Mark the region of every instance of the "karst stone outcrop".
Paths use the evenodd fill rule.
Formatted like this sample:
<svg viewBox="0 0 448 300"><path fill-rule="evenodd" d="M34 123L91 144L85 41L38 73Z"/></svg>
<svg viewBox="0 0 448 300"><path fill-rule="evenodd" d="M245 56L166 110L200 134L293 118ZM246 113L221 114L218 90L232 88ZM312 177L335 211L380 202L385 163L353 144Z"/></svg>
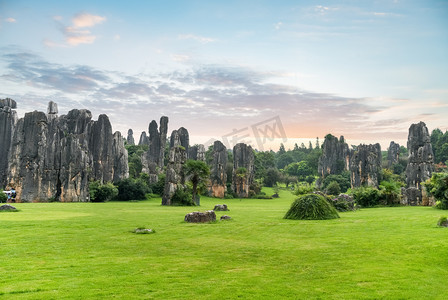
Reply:
<svg viewBox="0 0 448 300"><path fill-rule="evenodd" d="M395 141L391 141L388 150L388 154L387 158L388 162L388 168L391 168L394 164L398 163L399 159L400 151L400 146L399 144L394 142Z"/></svg>
<svg viewBox="0 0 448 300"><path fill-rule="evenodd" d="M127 144L130 145L135 145L135 140L133 134L133 130L131 129L129 129L127 135Z"/></svg>
<svg viewBox="0 0 448 300"><path fill-rule="evenodd" d="M245 198L249 197L250 188L253 183L254 179L254 159L255 161L254 153L252 147L247 145L243 143L239 143L234 146L233 150L234 160L234 164L232 178L232 190L238 197Z"/></svg>
<svg viewBox="0 0 448 300"><path fill-rule="evenodd" d="M212 210L208 210L210 211L200 212L193 212L186 215L184 219L185 222L194 223L203 223L212 222L216 221L216 215L214 211Z"/></svg>
<svg viewBox="0 0 448 300"><path fill-rule="evenodd" d="M5 187L7 183L8 163L7 157L10 151L13 134L17 121L17 114L15 110L13 110L17 107L15 101L11 99L7 98L8 99L0 99L0 188Z"/></svg>
<svg viewBox="0 0 448 300"><path fill-rule="evenodd" d="M325 138L324 142L322 146L322 154L319 159L318 166L318 171L319 175L323 178L331 174L339 174L343 171L349 170L350 162L350 158L352 153L344 139L343 135L339 139L331 134L328 134Z"/></svg>
<svg viewBox="0 0 448 300"><path fill-rule="evenodd" d="M138 145L140 146L145 145L149 145L149 140L148 136L147 136L145 131L143 131L140 136L139 142Z"/></svg>
<svg viewBox="0 0 448 300"><path fill-rule="evenodd" d="M160 128L158 128L157 122L154 120L150 122L148 130L149 135L148 139L149 145L148 151L144 153L142 157L142 161L143 167L142 172L149 174L149 181L152 183L157 182L159 173L162 172L164 165L164 158L166 142L167 138L168 122L168 117L162 116L160 120Z"/></svg>
<svg viewBox="0 0 448 300"><path fill-rule="evenodd" d="M362 144L358 146L357 150L353 152L353 154L350 160L350 172L351 184L352 188L355 187L365 186L378 187L381 174L381 167L382 157L380 144L376 144L372 145L366 145Z"/></svg>
<svg viewBox="0 0 448 300"><path fill-rule="evenodd" d="M205 149L204 145L200 144L198 145L196 145L189 147L188 152L188 159L198 160L206 162L205 161Z"/></svg>
<svg viewBox="0 0 448 300"><path fill-rule="evenodd" d="M424 121L410 126L409 130L407 146L409 154L408 158L408 162L406 170L406 177L407 189L414 188L419 189L420 195L414 191L410 192L406 190L402 193L408 199L407 201L409 205L422 205L422 191L423 189L421 183L429 179L434 171L434 156L428 130Z"/></svg>
<svg viewBox="0 0 448 300"><path fill-rule="evenodd" d="M189 154L189 135L188 130L183 127L182 127L177 130L174 130L171 135L170 142L170 148L174 147L174 146L177 142L181 143L179 145L185 148L187 154L188 152Z"/></svg>
<svg viewBox="0 0 448 300"><path fill-rule="evenodd" d="M166 167L166 173L164 191L162 198L162 205L172 205L172 197L177 189L184 189L185 178L184 173L183 166L187 159L187 154L185 148L181 144L181 140L177 130L173 130L170 141L172 142L172 146L170 149L168 163Z"/></svg>
<svg viewBox="0 0 448 300"><path fill-rule="evenodd" d="M100 115L97 121L92 120L91 112L87 110L72 109L67 115L57 116L57 110L55 104L49 104L47 113L36 111L25 114L24 118L19 119L13 131L10 149L7 157L8 167L6 186L15 188L17 193L17 199L22 202L45 201L51 199L66 202L89 201L89 181L96 180L103 182L114 182L128 177L127 152L124 147L123 139L119 133L112 134L112 128L107 115Z"/></svg>
<svg viewBox="0 0 448 300"><path fill-rule="evenodd" d="M214 197L223 198L227 189L226 187L227 177L226 169L228 156L226 148L223 143L219 141L215 141L213 147L213 160L211 164L210 180L209 193Z"/></svg>

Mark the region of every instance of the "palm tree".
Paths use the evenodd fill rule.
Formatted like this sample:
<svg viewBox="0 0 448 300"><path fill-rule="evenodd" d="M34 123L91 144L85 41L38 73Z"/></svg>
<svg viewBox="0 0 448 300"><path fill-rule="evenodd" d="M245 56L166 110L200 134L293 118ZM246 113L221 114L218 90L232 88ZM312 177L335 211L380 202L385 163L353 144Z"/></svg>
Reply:
<svg viewBox="0 0 448 300"><path fill-rule="evenodd" d="M187 160L187 161L184 166L185 174L188 179L192 182L193 186L193 199L196 205L200 205L199 204L200 197L199 197L197 189L200 182L207 179L210 173L210 171L209 167L205 162L196 160Z"/></svg>

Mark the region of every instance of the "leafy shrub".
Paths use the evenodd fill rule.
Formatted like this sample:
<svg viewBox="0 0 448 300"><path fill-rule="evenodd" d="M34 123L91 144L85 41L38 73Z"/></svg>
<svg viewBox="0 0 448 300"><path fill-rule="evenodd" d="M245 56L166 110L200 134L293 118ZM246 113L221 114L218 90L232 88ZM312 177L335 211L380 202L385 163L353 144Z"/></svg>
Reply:
<svg viewBox="0 0 448 300"><path fill-rule="evenodd" d="M162 196L164 191L165 181L165 177L167 176L163 173L158 176L158 180L156 183L152 184L149 186L153 193L157 194L160 196Z"/></svg>
<svg viewBox="0 0 448 300"><path fill-rule="evenodd" d="M92 202L106 202L111 200L118 195L118 190L112 183L108 183L102 184L98 181L94 181L89 184L89 188L90 200Z"/></svg>
<svg viewBox="0 0 448 300"><path fill-rule="evenodd" d="M349 172L344 172L340 175L336 175L332 174L325 177L322 182L322 189L326 191L326 189L330 183L334 181L338 183L340 188L341 192L346 192L351 186L350 180L350 176Z"/></svg>
<svg viewBox="0 0 448 300"><path fill-rule="evenodd" d="M448 218L445 216L443 216L439 218L437 225L440 226L448 227Z"/></svg>
<svg viewBox="0 0 448 300"><path fill-rule="evenodd" d="M189 190L181 188L177 188L175 192L171 198L172 205L183 206L194 206L195 204L193 200L192 194Z"/></svg>
<svg viewBox="0 0 448 300"><path fill-rule="evenodd" d="M2 190L0 190L0 203L5 203L7 202L7 198L8 198L6 194L2 192L4 191Z"/></svg>
<svg viewBox="0 0 448 300"><path fill-rule="evenodd" d="M370 187L358 187L360 188L355 188L350 191L352 192L350 192L354 199L357 204L363 207L372 207L380 204L381 196L380 192L378 189Z"/></svg>
<svg viewBox="0 0 448 300"><path fill-rule="evenodd" d="M146 200L146 194L151 192L150 188L148 187L147 183L140 179L127 178L117 183L118 193L117 200L123 201L136 200Z"/></svg>
<svg viewBox="0 0 448 300"><path fill-rule="evenodd" d="M440 204L435 207L446 210L448 207L448 173L433 173L431 179L424 183L428 193L434 196L436 201L440 201Z"/></svg>
<svg viewBox="0 0 448 300"><path fill-rule="evenodd" d="M297 186L295 192L294 190L294 194L299 196L302 195L312 193L314 191L314 187L310 184L300 183Z"/></svg>
<svg viewBox="0 0 448 300"><path fill-rule="evenodd" d="M339 195L341 193L341 189L339 183L335 181L333 181L327 186L326 190L325 190L328 195Z"/></svg>
<svg viewBox="0 0 448 300"><path fill-rule="evenodd" d="M339 218L338 212L336 210L323 196L316 194L307 194L301 196L292 203L291 207L284 217L286 219L313 220L319 220Z"/></svg>
<svg viewBox="0 0 448 300"><path fill-rule="evenodd" d="M380 204L390 206L398 205L400 204L401 192L401 186L399 182L393 181L381 181L379 188L380 186L381 197Z"/></svg>
<svg viewBox="0 0 448 300"><path fill-rule="evenodd" d="M279 171L277 169L273 168L269 168L266 172L266 173L263 180L265 186L270 187L272 187L277 184L278 181L280 181L281 175Z"/></svg>
<svg viewBox="0 0 448 300"><path fill-rule="evenodd" d="M341 212L352 211L356 210L356 203L353 198L349 195L345 194L340 194L337 197L332 199L331 202L337 211Z"/></svg>

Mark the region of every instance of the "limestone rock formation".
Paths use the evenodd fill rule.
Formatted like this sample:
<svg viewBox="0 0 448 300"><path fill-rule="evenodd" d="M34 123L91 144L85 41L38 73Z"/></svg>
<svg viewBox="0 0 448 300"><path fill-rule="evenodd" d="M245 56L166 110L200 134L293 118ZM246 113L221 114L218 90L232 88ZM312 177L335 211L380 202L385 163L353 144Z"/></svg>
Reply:
<svg viewBox="0 0 448 300"><path fill-rule="evenodd" d="M173 142L173 146L170 150L168 163L166 167L166 173L164 191L162 199L162 205L172 205L172 198L177 188L184 188L185 178L184 174L183 167L187 159L186 152L185 148L180 145L181 143L178 131L174 130L171 136L171 141Z"/></svg>
<svg viewBox="0 0 448 300"><path fill-rule="evenodd" d="M210 211L202 212L193 212L186 215L184 219L185 222L194 223L203 223L212 222L216 221L216 215L214 211L212 210L208 210Z"/></svg>
<svg viewBox="0 0 448 300"><path fill-rule="evenodd" d="M220 217L220 221L232 220L231 219L231 217L227 215L223 215Z"/></svg>
<svg viewBox="0 0 448 300"><path fill-rule="evenodd" d="M325 138L324 142L322 146L322 154L319 159L318 166L318 171L319 175L323 178L331 174L339 174L343 171L349 170L350 162L350 158L352 153L349 148L342 135L339 140L334 135L328 134Z"/></svg>
<svg viewBox="0 0 448 300"><path fill-rule="evenodd" d="M18 121L13 132L12 142L7 160L8 166L7 185L16 189L18 200L22 202L45 201L51 198L64 202L89 201L89 180L98 180L102 182L117 181L128 177L127 153L120 133L112 134L112 128L107 115L100 115L98 121L91 120L92 116L90 111L73 109L66 115L58 117L53 113L47 114L37 111L26 113L24 117ZM49 112L56 112L52 108Z"/></svg>
<svg viewBox="0 0 448 300"><path fill-rule="evenodd" d="M56 103L52 101L51 100L48 104L47 110L47 114L51 115L55 115L58 114L58 108L57 103Z"/></svg>
<svg viewBox="0 0 448 300"><path fill-rule="evenodd" d="M434 156L428 130L424 122L420 122L417 124L412 124L409 129L407 146L409 153L408 162L406 170L406 177L407 189L403 194L403 198L408 199L406 204L413 205L422 205L422 187L421 183L429 179L434 171ZM408 191L411 188L417 188L420 193L416 193L414 190Z"/></svg>
<svg viewBox="0 0 448 300"><path fill-rule="evenodd" d="M378 187L380 178L381 170L382 157L380 145L378 143L373 145L359 145L357 150L353 154L350 160L350 172L351 184L352 188L355 187L365 186Z"/></svg>
<svg viewBox="0 0 448 300"><path fill-rule="evenodd" d="M400 151L400 146L399 144L394 142L395 141L391 141L388 150L388 168L391 168L394 164L398 163L399 159Z"/></svg>
<svg viewBox="0 0 448 300"><path fill-rule="evenodd" d="M160 120L160 129L159 129L156 121L154 120L150 122L148 130L149 134L148 140L149 144L149 150L143 154L142 159L143 169L141 170L149 175L149 181L152 183L157 182L159 173L162 172L164 165L164 159L166 142L168 121L168 117L162 116Z"/></svg>
<svg viewBox="0 0 448 300"><path fill-rule="evenodd" d="M227 179L227 175L226 170L228 154L227 155L227 150L223 143L219 141L215 141L213 147L213 159L211 167L209 192L213 197L224 198L225 193L227 189L226 187Z"/></svg>
<svg viewBox="0 0 448 300"><path fill-rule="evenodd" d="M408 187L416 187L421 189L421 183L429 179L434 171L434 156L428 130L424 122L410 125L407 146L409 153L408 164L406 170L406 182Z"/></svg>
<svg viewBox="0 0 448 300"><path fill-rule="evenodd" d="M184 147L187 153L189 153L189 135L188 130L183 127L182 127L177 130L174 130L171 135L170 142L170 148L174 147L175 145Z"/></svg>
<svg viewBox="0 0 448 300"><path fill-rule="evenodd" d="M196 145L189 147L188 152L188 159L198 160L206 162L205 161L205 149L204 145L200 144L198 145Z"/></svg>
<svg viewBox="0 0 448 300"><path fill-rule="evenodd" d="M133 135L133 130L131 129L129 129L127 135L127 144L130 145L135 145L135 141Z"/></svg>
<svg viewBox="0 0 448 300"><path fill-rule="evenodd" d="M17 106L15 101L11 99L7 98L8 99L0 99L0 188L4 188L7 184L8 162L7 158L11 147L12 137L17 121L17 114L15 110L14 110Z"/></svg>
<svg viewBox="0 0 448 300"><path fill-rule="evenodd" d="M149 145L149 140L148 136L147 136L145 131L143 131L140 136L139 142L138 144L139 146L144 145Z"/></svg>
<svg viewBox="0 0 448 300"><path fill-rule="evenodd" d="M250 188L253 183L254 179L254 159L255 161L254 153L252 147L247 145L243 143L238 143L233 147L234 163L232 179L232 190L238 197L245 198L249 197Z"/></svg>
<svg viewBox="0 0 448 300"><path fill-rule="evenodd" d="M404 186L401 190L402 197L401 200L401 204L404 205L409 205L413 206L420 205L422 202L422 192L419 188L415 187L404 188Z"/></svg>

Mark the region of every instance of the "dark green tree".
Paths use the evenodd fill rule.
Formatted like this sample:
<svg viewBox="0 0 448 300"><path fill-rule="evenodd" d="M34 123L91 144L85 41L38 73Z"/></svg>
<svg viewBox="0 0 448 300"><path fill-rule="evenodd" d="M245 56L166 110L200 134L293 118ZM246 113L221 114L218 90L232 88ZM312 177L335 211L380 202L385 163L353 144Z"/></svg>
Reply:
<svg viewBox="0 0 448 300"><path fill-rule="evenodd" d="M198 186L200 182L206 180L210 174L210 169L208 165L202 161L196 160L187 160L184 166L185 175L189 178L193 186L193 190L192 192L194 201L197 206L200 202L200 197L198 194Z"/></svg>

